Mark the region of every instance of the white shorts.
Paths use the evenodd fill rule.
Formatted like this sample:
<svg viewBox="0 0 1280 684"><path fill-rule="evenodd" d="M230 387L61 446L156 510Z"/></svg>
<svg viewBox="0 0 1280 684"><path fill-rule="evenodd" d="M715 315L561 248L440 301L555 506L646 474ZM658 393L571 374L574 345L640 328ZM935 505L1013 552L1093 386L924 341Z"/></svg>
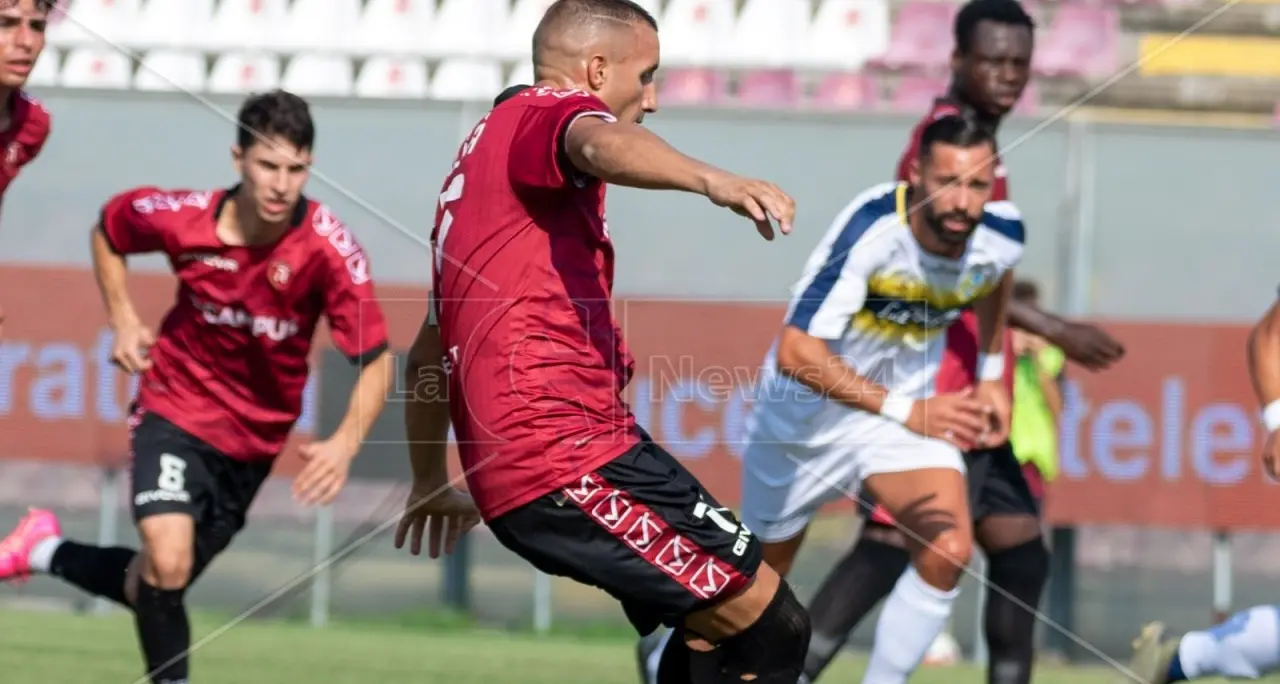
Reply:
<svg viewBox="0 0 1280 684"><path fill-rule="evenodd" d="M847 415L841 422L838 439L833 431L814 432L778 424L777 420L758 420L750 429L743 454L743 480L741 496L741 522L763 542L780 542L795 537L805 528L823 505L841 498L855 499L863 479L876 474L938 468L965 471L963 456L957 448L946 442L918 435L895 421L872 414Z"/></svg>

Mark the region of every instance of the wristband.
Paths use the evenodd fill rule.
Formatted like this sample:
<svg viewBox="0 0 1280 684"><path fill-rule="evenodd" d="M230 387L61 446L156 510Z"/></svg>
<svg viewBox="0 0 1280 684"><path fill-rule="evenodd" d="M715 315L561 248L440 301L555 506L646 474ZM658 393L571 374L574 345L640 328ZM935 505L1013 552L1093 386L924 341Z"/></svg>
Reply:
<svg viewBox="0 0 1280 684"><path fill-rule="evenodd" d="M999 381L1003 376L1005 361L1003 353L997 353L995 354L980 354L978 360L978 379L981 381Z"/></svg>
<svg viewBox="0 0 1280 684"><path fill-rule="evenodd" d="M905 424L909 418L913 406L915 402L911 398L897 394L891 392L885 396L880 411L880 415L894 420L900 423Z"/></svg>
<svg viewBox="0 0 1280 684"><path fill-rule="evenodd" d="M1270 403L1264 408L1263 415L1263 423L1269 432L1274 432L1280 429L1280 400L1275 400Z"/></svg>

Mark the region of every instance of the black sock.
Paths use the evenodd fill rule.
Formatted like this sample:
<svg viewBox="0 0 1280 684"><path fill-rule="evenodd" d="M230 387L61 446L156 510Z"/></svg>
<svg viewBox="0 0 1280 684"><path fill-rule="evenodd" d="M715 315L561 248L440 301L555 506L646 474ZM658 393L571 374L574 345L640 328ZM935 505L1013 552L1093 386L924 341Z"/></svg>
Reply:
<svg viewBox="0 0 1280 684"><path fill-rule="evenodd" d="M984 619L984 627L989 653L988 684L1029 684L1032 670L1036 615L1042 591L1047 581L1049 566L1049 554L1041 537L1012 548L992 553L988 556L988 580L1003 591L992 589L987 595ZM1006 597L1006 592L1014 598Z"/></svg>
<svg viewBox="0 0 1280 684"><path fill-rule="evenodd" d="M890 592L910 562L909 553L902 548L863 537L826 577L810 604L809 612L812 631L804 672L807 681L814 681L829 664L856 627Z"/></svg>
<svg viewBox="0 0 1280 684"><path fill-rule="evenodd" d="M65 540L59 544L52 557L49 570L50 574L58 577L93 595L106 598L129 608L124 592L127 569L137 552L132 549L121 547L98 547Z"/></svg>
<svg viewBox="0 0 1280 684"><path fill-rule="evenodd" d="M656 680L657 684L691 684L690 663L691 651L685 641L682 629L676 628L670 634L660 659Z"/></svg>
<svg viewBox="0 0 1280 684"><path fill-rule="evenodd" d="M163 590L150 585L144 580L140 580L135 611L135 623L148 673L153 684L186 684L188 677L188 663L187 652L190 647L190 628L187 612L183 603L185 590Z"/></svg>

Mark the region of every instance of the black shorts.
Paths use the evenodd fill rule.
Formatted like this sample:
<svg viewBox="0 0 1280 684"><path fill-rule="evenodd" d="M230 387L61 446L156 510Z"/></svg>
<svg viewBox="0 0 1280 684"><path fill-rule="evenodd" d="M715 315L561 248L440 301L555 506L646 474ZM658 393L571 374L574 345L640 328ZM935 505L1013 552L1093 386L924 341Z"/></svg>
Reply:
<svg viewBox="0 0 1280 684"><path fill-rule="evenodd" d="M964 454L967 472L966 476L971 514L975 523L991 515L1028 515L1039 518L1040 514L1040 505L1028 484L1011 445L1007 443L994 448L970 451ZM860 497L860 513L866 517L877 503L868 491Z"/></svg>
<svg viewBox="0 0 1280 684"><path fill-rule="evenodd" d="M602 589L621 602L629 620L641 634L649 634L659 625L675 626L684 616L735 595L751 583L762 560L760 543L729 509L722 507L671 454L647 439L596 471L583 476L577 484L549 494L491 520L487 525L501 543L547 574L566 577Z"/></svg>
<svg viewBox="0 0 1280 684"><path fill-rule="evenodd" d="M247 513L257 493L271 472L271 462L245 462L234 460L160 416L149 412L135 413L131 430L132 465L131 470L132 513L136 523L146 517L168 513L182 513L191 516L196 526L195 564L200 569L227 547L231 540L244 526Z"/></svg>

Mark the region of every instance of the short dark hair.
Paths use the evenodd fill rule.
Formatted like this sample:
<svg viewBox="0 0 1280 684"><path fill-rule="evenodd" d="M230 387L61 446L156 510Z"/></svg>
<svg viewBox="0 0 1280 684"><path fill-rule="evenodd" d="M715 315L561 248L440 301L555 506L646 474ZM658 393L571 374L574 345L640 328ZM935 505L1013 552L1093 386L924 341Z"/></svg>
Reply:
<svg viewBox="0 0 1280 684"><path fill-rule="evenodd" d="M1035 24L1032 18L1017 0L970 0L961 8L956 16L954 26L954 36L957 53L968 54L972 47L974 34L979 23L983 21L989 21L1005 25L1024 26L1034 34Z"/></svg>
<svg viewBox="0 0 1280 684"><path fill-rule="evenodd" d="M988 144L995 150L996 142L993 134L988 127L982 125L972 117L958 114L941 117L928 124L922 132L918 152L920 159L929 157L934 143L942 143L965 148Z"/></svg>
<svg viewBox="0 0 1280 684"><path fill-rule="evenodd" d="M659 24L652 14L632 0L556 0L547 10L534 32L532 39L534 64L540 63L542 50L548 39L547 33L561 31L590 22L607 21L615 21L621 23L644 23L657 32Z"/></svg>
<svg viewBox="0 0 1280 684"><path fill-rule="evenodd" d="M243 104L238 115L237 144L244 150L260 139L275 136L282 137L300 150L313 148L316 134L314 122L309 111L309 105L303 98L283 90L277 90L251 96Z"/></svg>
<svg viewBox="0 0 1280 684"><path fill-rule="evenodd" d="M1014 300L1022 302L1027 302L1039 299L1039 287L1034 281L1028 280L1016 280L1013 286L1011 295Z"/></svg>

